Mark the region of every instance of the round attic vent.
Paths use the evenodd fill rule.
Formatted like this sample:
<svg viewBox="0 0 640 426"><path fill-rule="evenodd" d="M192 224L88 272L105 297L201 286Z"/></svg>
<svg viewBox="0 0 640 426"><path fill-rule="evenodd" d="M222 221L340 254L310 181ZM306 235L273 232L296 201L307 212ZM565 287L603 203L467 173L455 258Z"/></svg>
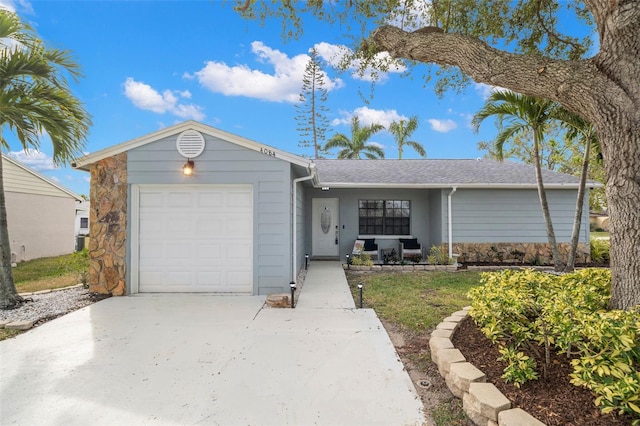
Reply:
<svg viewBox="0 0 640 426"><path fill-rule="evenodd" d="M205 145L205 140L203 136L200 132L193 130L187 130L178 135L176 146L179 153L184 157L190 159L197 157L204 151Z"/></svg>

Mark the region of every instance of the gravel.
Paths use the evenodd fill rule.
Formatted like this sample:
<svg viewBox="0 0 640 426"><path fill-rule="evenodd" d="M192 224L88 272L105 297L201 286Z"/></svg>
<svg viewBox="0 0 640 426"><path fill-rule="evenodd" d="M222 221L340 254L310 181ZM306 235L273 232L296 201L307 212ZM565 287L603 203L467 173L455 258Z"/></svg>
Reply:
<svg viewBox="0 0 640 426"><path fill-rule="evenodd" d="M96 297L86 289L81 286L67 289L59 290L41 294L23 295L25 302L15 309L5 310L0 310L0 320L19 321L32 321L37 322L41 320L48 320L65 314L92 304L97 301Z"/></svg>

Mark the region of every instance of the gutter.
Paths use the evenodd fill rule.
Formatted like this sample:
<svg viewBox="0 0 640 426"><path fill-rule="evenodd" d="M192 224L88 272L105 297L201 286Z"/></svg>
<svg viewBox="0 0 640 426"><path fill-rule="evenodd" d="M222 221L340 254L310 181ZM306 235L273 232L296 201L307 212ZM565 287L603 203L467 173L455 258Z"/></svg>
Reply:
<svg viewBox="0 0 640 426"><path fill-rule="evenodd" d="M297 276L297 216L297 184L300 182L307 181L316 178L316 165L312 162L308 167L309 175L302 177L293 179L292 184L292 195L293 199L292 206L292 226L293 224L292 233L292 276L291 281L295 283Z"/></svg>
<svg viewBox="0 0 640 426"><path fill-rule="evenodd" d="M451 191L448 195L448 252L449 258L453 258L452 247L452 198L453 194L457 191L457 187L454 186Z"/></svg>

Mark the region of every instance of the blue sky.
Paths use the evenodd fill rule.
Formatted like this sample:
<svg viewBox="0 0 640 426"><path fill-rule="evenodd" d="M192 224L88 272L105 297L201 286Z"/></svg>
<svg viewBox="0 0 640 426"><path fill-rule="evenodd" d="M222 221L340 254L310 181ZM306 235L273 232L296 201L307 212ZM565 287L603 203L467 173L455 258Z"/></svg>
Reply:
<svg viewBox="0 0 640 426"><path fill-rule="evenodd" d="M364 125L373 121L386 125L395 120L418 116L419 126L412 139L424 144L428 158L473 158L483 155L477 149L477 142L492 139L496 130L490 122L485 123L477 135L469 126L472 115L479 109L490 90L489 86L473 84L462 94L448 93L440 100L417 72L410 79L398 73L388 73L376 84L374 97L365 102L371 88L370 82L349 70L342 72L332 66L336 52L351 42L344 30L308 21L301 39L282 42L280 22L261 23L241 19L228 4L212 1L46 1L0 0L0 5L14 10L35 29L49 46L71 50L86 76L72 89L92 115L93 123L85 150L89 153L130 140L171 125L190 119L296 154L312 156L312 148L299 148L295 104L299 96L308 50L315 46L326 64L328 100L326 104L331 125L327 130L328 137L338 132L350 135L349 120L357 114ZM89 194L89 174L66 167L55 169L52 164L50 143L44 139L40 152L25 154L12 135L6 135L11 145L10 155L78 194ZM382 132L370 139L384 148L386 158L397 158L397 151L390 133ZM406 148L403 158L416 158L417 154Z"/></svg>

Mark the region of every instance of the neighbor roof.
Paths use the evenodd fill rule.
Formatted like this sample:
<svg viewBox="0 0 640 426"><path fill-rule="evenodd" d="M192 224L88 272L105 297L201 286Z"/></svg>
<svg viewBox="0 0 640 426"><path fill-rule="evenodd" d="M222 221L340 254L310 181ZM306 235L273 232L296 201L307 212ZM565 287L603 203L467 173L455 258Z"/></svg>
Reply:
<svg viewBox="0 0 640 426"><path fill-rule="evenodd" d="M6 161L14 165L22 170L27 173L30 174L46 183L47 184L68 195L76 200L82 200L82 197L66 188L56 183L47 177L43 175L31 168L23 164L17 160L12 158L5 154L1 154L1 159ZM8 192L21 192L25 189L15 188L11 187L8 183L5 182L4 189Z"/></svg>
<svg viewBox="0 0 640 426"><path fill-rule="evenodd" d="M508 188L536 187L534 166L508 161L501 162L489 159L452 159L392 160L350 160L318 159L313 161L317 163L319 186L340 187L427 187L435 188L450 187L485 187ZM543 181L546 188L577 188L579 184L579 177L543 169ZM594 182L587 182L591 186L601 186L601 184Z"/></svg>

